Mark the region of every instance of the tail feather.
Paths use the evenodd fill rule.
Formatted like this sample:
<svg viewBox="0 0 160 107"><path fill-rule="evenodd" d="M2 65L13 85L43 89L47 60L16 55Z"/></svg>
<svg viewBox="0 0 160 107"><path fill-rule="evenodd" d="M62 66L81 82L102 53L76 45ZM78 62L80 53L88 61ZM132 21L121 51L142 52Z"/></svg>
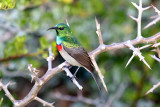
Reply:
<svg viewBox="0 0 160 107"><path fill-rule="evenodd" d="M96 72L90 72L96 83L99 90L100 92L101 90L100 83L99 82L96 74L94 73Z"/></svg>

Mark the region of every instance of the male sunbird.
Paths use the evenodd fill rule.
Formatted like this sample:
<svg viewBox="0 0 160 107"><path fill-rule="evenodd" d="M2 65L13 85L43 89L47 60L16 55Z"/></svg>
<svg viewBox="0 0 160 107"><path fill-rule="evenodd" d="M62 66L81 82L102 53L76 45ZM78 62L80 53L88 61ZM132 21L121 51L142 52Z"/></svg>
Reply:
<svg viewBox="0 0 160 107"><path fill-rule="evenodd" d="M100 86L94 71L94 66L87 52L73 35L68 25L63 23L60 23L58 24L54 27L49 28L48 30L55 29L57 34L56 38L56 42L57 48L62 57L69 63L74 66L78 66L78 68L74 74L74 77L77 72L79 68L79 67L83 67L88 71L90 72L95 81L97 85L99 90L100 90Z"/></svg>

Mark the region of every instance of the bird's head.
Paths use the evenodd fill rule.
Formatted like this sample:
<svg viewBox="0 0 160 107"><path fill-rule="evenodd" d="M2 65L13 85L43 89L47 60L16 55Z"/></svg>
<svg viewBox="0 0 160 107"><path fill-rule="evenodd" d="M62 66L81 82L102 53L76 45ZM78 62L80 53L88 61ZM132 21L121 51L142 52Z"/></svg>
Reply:
<svg viewBox="0 0 160 107"><path fill-rule="evenodd" d="M49 28L48 30L55 29L57 33L58 36L61 36L71 33L70 29L68 25L63 23L60 23L58 24L54 27Z"/></svg>

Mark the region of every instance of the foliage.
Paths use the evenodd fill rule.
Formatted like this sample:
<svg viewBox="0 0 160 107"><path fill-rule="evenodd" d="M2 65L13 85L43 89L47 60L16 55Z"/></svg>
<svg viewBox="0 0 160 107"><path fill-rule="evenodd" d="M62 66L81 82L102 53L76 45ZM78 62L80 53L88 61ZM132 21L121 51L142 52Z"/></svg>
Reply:
<svg viewBox="0 0 160 107"><path fill-rule="evenodd" d="M16 3L16 0L0 0L0 9L2 9L6 10L14 8Z"/></svg>

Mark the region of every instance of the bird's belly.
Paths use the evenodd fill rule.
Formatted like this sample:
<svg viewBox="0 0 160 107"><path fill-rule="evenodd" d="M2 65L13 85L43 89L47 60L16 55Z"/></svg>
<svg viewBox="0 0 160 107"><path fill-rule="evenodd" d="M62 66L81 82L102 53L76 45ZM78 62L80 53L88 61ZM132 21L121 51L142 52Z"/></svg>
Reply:
<svg viewBox="0 0 160 107"><path fill-rule="evenodd" d="M63 49L60 51L59 52L64 59L69 63L72 65L77 66L83 66L79 63L72 57Z"/></svg>

